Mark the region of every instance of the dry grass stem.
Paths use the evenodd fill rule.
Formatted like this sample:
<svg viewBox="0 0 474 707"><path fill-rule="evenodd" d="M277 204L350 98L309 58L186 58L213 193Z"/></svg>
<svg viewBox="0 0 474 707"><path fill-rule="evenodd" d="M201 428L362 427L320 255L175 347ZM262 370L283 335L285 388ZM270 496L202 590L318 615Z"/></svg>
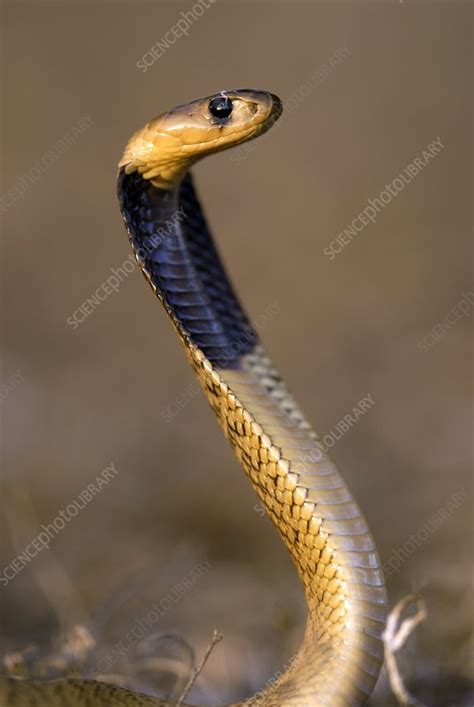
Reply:
<svg viewBox="0 0 474 707"><path fill-rule="evenodd" d="M401 705L405 707L424 707L426 706L409 693L405 686L396 661L396 654L404 645L410 635L419 623L425 620L427 615L424 603L421 597L414 595L409 595L397 603L389 615L384 632L382 636L384 644L385 658L391 689ZM410 604L416 604L417 612L409 618L402 619L402 614Z"/></svg>
<svg viewBox="0 0 474 707"><path fill-rule="evenodd" d="M176 707L181 705L191 689L197 678L202 671L215 645L223 639L223 635L215 628L212 638L199 665L194 669L177 702Z"/></svg>

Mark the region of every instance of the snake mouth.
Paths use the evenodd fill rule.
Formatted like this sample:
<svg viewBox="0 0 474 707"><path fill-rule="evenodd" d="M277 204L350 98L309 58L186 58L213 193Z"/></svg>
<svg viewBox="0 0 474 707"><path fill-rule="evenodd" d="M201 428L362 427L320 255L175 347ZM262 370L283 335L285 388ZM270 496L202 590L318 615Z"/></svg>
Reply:
<svg viewBox="0 0 474 707"><path fill-rule="evenodd" d="M283 111L283 104L280 98L276 94L270 93L270 98L271 96L273 106L272 109L272 118L274 122L280 117Z"/></svg>
<svg viewBox="0 0 474 707"><path fill-rule="evenodd" d="M269 130L280 117L283 111L283 105L281 100L276 94L268 93L271 101L271 105L269 114L267 118L257 129L255 136L258 136Z"/></svg>
<svg viewBox="0 0 474 707"><path fill-rule="evenodd" d="M263 105L264 117L260 116L260 121L255 127L255 134L250 136L250 138L259 136L269 130L282 114L283 110L283 105L281 99L275 94L268 92L264 92L269 103L265 105L266 101L262 101L261 94L259 91L258 95L260 100L258 105L257 112L262 111L262 103Z"/></svg>

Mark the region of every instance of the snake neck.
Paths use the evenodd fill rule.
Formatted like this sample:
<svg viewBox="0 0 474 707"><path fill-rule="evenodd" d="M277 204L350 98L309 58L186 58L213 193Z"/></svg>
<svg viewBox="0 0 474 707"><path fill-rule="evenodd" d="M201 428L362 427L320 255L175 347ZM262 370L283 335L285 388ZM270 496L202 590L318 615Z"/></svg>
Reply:
<svg viewBox="0 0 474 707"><path fill-rule="evenodd" d="M253 486L293 558L305 592L308 608L308 621L303 643L291 662L291 667L273 685L247 701L246 705L310 707L317 705L343 706L364 704L374 687L382 662L381 633L385 618L386 596L380 564L367 524L338 471L318 443L318 439L292 399L264 351L230 283L207 226L188 173L176 189L159 189L137 173L127 174L121 170L118 181L118 195L129 236L142 271L169 314L213 410Z"/></svg>
<svg viewBox="0 0 474 707"><path fill-rule="evenodd" d="M133 248L144 273L178 329L187 342L200 349L215 368L238 368L241 356L255 348L256 334L244 312L222 267L220 258L213 243L207 236L209 232L202 212L196 208L197 202L190 173L186 174L178 188L171 190L159 189L136 172L128 175L122 170L119 175L118 192Z"/></svg>

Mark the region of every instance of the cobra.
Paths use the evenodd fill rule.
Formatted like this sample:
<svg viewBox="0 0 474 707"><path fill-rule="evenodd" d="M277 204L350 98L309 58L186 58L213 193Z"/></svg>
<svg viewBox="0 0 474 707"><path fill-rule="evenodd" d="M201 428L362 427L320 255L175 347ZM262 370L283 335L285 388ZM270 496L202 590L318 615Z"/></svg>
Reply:
<svg viewBox="0 0 474 707"><path fill-rule="evenodd" d="M268 130L281 114L282 102L270 92L246 89L225 91L182 105L154 119L132 136L119 163L118 196L132 247L144 275L164 307L211 406L254 489L291 554L304 589L308 610L304 639L288 670L276 682L242 704L266 707L340 707L363 705L373 691L382 663L381 635L386 615L386 597L383 576L374 542L356 501L272 365L229 280L210 233L193 184L190 167L201 158L249 140ZM20 705L152 705L164 707L171 703L98 682L73 679L43 683L4 678L0 683L1 704L16 707Z"/></svg>

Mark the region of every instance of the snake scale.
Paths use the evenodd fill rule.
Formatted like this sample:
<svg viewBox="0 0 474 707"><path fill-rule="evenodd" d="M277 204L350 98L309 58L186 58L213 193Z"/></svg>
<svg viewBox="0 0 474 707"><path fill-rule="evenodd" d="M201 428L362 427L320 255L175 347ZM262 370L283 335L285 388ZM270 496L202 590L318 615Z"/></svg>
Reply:
<svg viewBox="0 0 474 707"><path fill-rule="evenodd" d="M309 611L304 639L288 670L274 683L242 704L266 707L345 707L365 704L374 687L382 664L381 635L386 615L386 594L379 558L365 520L338 471L318 443L318 438L289 394L265 352L230 283L203 215L189 169L194 163L206 155L235 146L266 131L278 119L283 105L271 92L244 89L226 91L182 105L155 118L131 138L119 164L118 193L122 214L135 255L145 276L167 312L219 423L294 561L304 589ZM94 681L70 679L42 683L6 677L0 678L0 704L5 707L34 706L168 706L172 703Z"/></svg>

